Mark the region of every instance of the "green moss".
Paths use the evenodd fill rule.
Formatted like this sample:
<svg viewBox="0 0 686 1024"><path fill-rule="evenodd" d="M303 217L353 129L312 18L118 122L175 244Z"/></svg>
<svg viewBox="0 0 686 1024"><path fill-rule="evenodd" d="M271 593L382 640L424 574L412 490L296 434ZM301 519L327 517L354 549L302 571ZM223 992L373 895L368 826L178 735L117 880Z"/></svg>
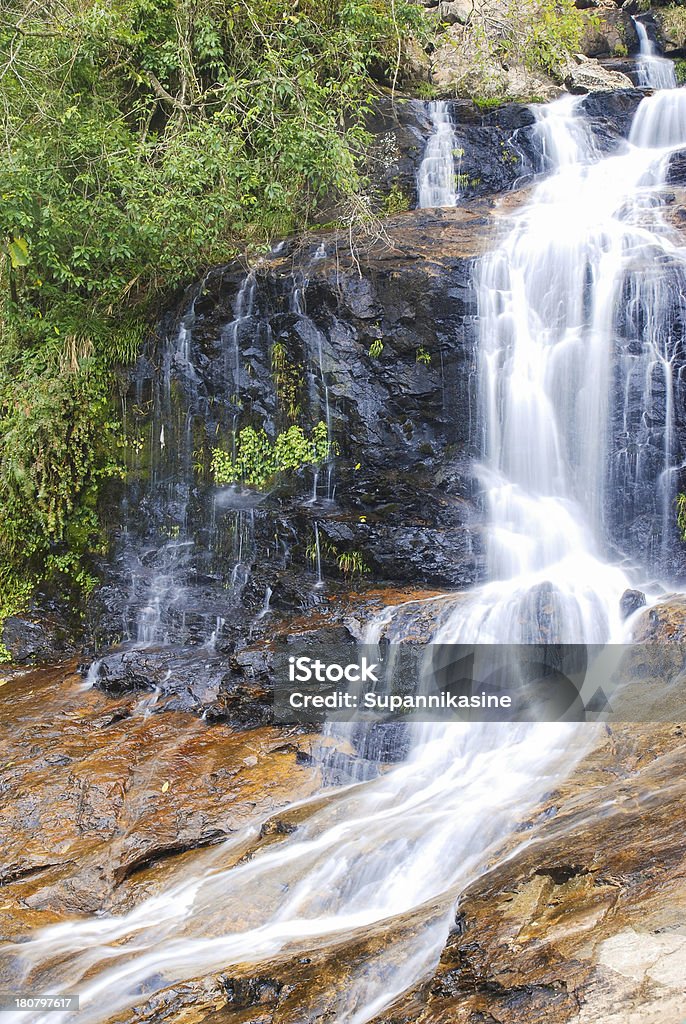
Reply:
<svg viewBox="0 0 686 1024"><path fill-rule="evenodd" d="M677 524L683 538L686 542L686 494L682 493L678 493L676 500Z"/></svg>
<svg viewBox="0 0 686 1024"><path fill-rule="evenodd" d="M508 96L475 96L473 99L474 104L481 110L485 112L493 110L509 102L512 102L512 98Z"/></svg>

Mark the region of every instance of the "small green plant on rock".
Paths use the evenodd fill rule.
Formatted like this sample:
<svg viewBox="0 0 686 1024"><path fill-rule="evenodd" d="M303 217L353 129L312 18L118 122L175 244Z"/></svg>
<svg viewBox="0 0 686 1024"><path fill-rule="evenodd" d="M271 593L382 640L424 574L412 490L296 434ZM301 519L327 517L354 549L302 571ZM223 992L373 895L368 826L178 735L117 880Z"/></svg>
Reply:
<svg viewBox="0 0 686 1024"><path fill-rule="evenodd" d="M319 557L323 561L333 562L340 573L349 579L353 577L368 574L371 570L365 561L361 551L357 549L341 552L336 545L325 538L321 537L318 545L316 535L307 546L305 554L307 561L314 565Z"/></svg>
<svg viewBox="0 0 686 1024"><path fill-rule="evenodd" d="M264 430L248 426L241 429L236 438L235 454L217 447L212 454L211 470L215 483L220 486L241 481L248 486L261 489L278 473L294 472L309 465L319 465L327 461L335 451L334 443L329 441L326 423L320 421L307 436L301 426L294 425L278 435L272 443Z"/></svg>
<svg viewBox="0 0 686 1024"><path fill-rule="evenodd" d="M427 366L427 367L431 365L431 355L423 345L417 349L416 356L416 363L421 364Z"/></svg>
<svg viewBox="0 0 686 1024"><path fill-rule="evenodd" d="M677 525L682 535L682 539L686 541L686 493L679 493L676 498L677 521Z"/></svg>
<svg viewBox="0 0 686 1024"><path fill-rule="evenodd" d="M284 343L278 339L273 345L271 355L271 366L278 402L285 415L286 419L290 422L296 421L301 412L300 393L302 381L301 374L296 366L289 358Z"/></svg>
<svg viewBox="0 0 686 1024"><path fill-rule="evenodd" d="M337 557L337 565L340 572L348 578L352 578L353 576L366 574L370 572L370 567L366 564L360 551L356 550L340 553Z"/></svg>
<svg viewBox="0 0 686 1024"><path fill-rule="evenodd" d="M384 198L381 209L382 216L390 216L394 214L408 211L410 208L410 201L408 197L397 182L394 182L389 192Z"/></svg>
<svg viewBox="0 0 686 1024"><path fill-rule="evenodd" d="M379 358L383 350L384 346L382 340L377 338L373 340L369 348L369 354L371 358L375 359Z"/></svg>

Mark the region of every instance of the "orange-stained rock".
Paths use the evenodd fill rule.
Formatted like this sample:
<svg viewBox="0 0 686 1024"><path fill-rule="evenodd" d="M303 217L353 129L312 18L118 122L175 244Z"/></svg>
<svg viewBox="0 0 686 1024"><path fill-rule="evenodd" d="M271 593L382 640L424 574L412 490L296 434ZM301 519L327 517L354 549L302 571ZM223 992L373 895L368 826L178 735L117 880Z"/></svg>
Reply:
<svg viewBox="0 0 686 1024"><path fill-rule="evenodd" d="M319 775L308 763L311 740L288 729L264 728L238 734L223 724L211 725L192 714L164 710L163 702L149 707L149 695L132 694L114 700L95 689L86 690L72 666L6 674L0 681L0 833L3 839L0 860L0 925L3 937L18 935L66 915L116 909L159 888L185 851L216 844L250 822L263 820L291 801L316 791ZM155 871L143 870L154 863Z"/></svg>

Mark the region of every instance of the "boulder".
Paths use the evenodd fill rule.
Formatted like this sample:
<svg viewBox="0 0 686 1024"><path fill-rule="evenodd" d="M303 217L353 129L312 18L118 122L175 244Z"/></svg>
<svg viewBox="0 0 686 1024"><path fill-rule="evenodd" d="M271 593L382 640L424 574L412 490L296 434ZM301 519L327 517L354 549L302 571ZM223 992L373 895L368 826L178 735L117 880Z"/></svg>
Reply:
<svg viewBox="0 0 686 1024"><path fill-rule="evenodd" d="M627 589L622 595L620 599L620 612L623 619L627 618L646 605L646 595L640 591L631 589Z"/></svg>
<svg viewBox="0 0 686 1024"><path fill-rule="evenodd" d="M626 56L628 52L636 52L638 48L638 37L630 13L611 4L594 8L592 20L589 18L580 46L582 53L589 57Z"/></svg>
<svg viewBox="0 0 686 1024"><path fill-rule="evenodd" d="M472 45L464 40L464 28L457 20L438 38L436 47L431 56L431 80L438 93L447 96L466 96L477 95L484 98L520 100L524 102L554 99L561 91L559 85L541 72L533 72L521 65L515 65L506 68L495 58L475 62Z"/></svg>
<svg viewBox="0 0 686 1024"><path fill-rule="evenodd" d="M473 0L440 0L438 7L438 14L441 22L449 25L458 23L466 25L473 13L474 8L474 4Z"/></svg>
<svg viewBox="0 0 686 1024"><path fill-rule="evenodd" d="M582 54L576 54L567 64L564 74L564 83L571 93L581 93L597 91L621 90L633 88L633 83L629 77L621 72L612 70L592 58L587 57Z"/></svg>
<svg viewBox="0 0 686 1024"><path fill-rule="evenodd" d="M686 644L686 597L679 594L670 596L646 609L639 617L634 625L632 638L635 643L656 644Z"/></svg>

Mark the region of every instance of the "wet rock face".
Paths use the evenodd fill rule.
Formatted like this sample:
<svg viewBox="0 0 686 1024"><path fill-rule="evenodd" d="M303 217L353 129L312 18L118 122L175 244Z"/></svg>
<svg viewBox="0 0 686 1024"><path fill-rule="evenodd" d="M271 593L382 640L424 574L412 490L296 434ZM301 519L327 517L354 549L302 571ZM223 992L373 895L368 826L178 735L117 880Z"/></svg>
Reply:
<svg viewBox="0 0 686 1024"><path fill-rule="evenodd" d="M478 446L474 407L476 315L473 263L496 226L491 202L474 201L456 210L406 213L386 221L383 234L355 240L352 252L346 235L324 234L304 247L284 246L249 274L239 265L215 269L186 301L183 319L170 317L157 347L140 360L127 401L128 423L140 453L130 470L128 489L111 500L121 510L113 555L94 615L104 643L122 637L147 644L147 653L105 660L100 685L113 692L147 679L155 687L168 669L176 680L193 677L182 663L151 665L165 644L191 646L210 663L217 648L226 653L260 635L279 619L317 604L328 595L378 581L417 585L462 587L480 578L482 567L471 466ZM213 486L210 462L215 447L229 452L242 428L264 429L272 441L295 421L307 431L325 422L337 455L316 473L311 466L273 479L263 489Z"/></svg>
<svg viewBox="0 0 686 1024"><path fill-rule="evenodd" d="M476 309L471 256L450 240L451 225L480 227L477 212L452 214L412 213L388 223L389 240L358 251L359 266L348 263L345 252L325 242L326 254L314 259L287 256L258 275L258 297L254 317L262 326L243 351L240 421L278 430L283 422L282 400L271 363L275 345L293 376L300 406L311 422L328 417L338 454L332 473L330 509L300 503L300 511L289 519L297 543L319 523L323 559L332 551L360 550L377 579L462 585L478 576L478 563L467 551L472 488L468 464L474 450L472 400ZM235 291L220 270L209 277L196 304L193 337L194 353L214 416L232 412L224 378L225 352L221 329L231 316ZM265 505L288 507L289 495L271 495ZM294 290L302 309L292 311Z"/></svg>
<svg viewBox="0 0 686 1024"><path fill-rule="evenodd" d="M615 361L616 381L611 397L611 442L608 484L607 519L619 547L641 563L647 554L661 578L677 583L686 574L686 549L678 529L674 493L684 488L683 462L686 451L686 394L679 382L679 369L668 391L668 377L661 353L667 353L673 367L683 367L686 350L686 276L678 261L656 260L653 277L648 287L642 269L626 275L617 305ZM669 190L664 195L664 215L680 233L684 227L683 189ZM675 467L665 474L665 466Z"/></svg>
<svg viewBox="0 0 686 1024"><path fill-rule="evenodd" d="M0 640L15 664L32 664L53 662L75 654L79 647L82 629L82 624L72 610L67 607L64 599L56 599L47 593L39 592L33 599L27 613L21 616L8 616L2 625Z"/></svg>
<svg viewBox="0 0 686 1024"><path fill-rule="evenodd" d="M526 104L510 102L492 109L483 109L470 100L447 100L456 140L456 168L460 197L487 196L518 188L529 183L535 173L545 169L545 160L536 137L534 108ZM372 188L374 208L381 214L417 205L417 175L427 142L433 129L427 103L403 97L378 99L366 125L373 138L366 167ZM591 60L569 73L574 81L591 69L594 76L594 90L580 104L600 151L610 151L628 136L633 115L645 93L631 87L631 79L608 67L601 67ZM323 219L333 219L326 210Z"/></svg>
<svg viewBox="0 0 686 1024"><path fill-rule="evenodd" d="M367 119L366 128L373 137L366 163L366 171L376 191L383 197L393 193L396 203L401 207L404 202L409 210L417 205L417 173L432 127L425 103L419 100L398 97L394 100L382 98L375 103L373 111ZM383 210L383 201L377 201L379 208Z"/></svg>

